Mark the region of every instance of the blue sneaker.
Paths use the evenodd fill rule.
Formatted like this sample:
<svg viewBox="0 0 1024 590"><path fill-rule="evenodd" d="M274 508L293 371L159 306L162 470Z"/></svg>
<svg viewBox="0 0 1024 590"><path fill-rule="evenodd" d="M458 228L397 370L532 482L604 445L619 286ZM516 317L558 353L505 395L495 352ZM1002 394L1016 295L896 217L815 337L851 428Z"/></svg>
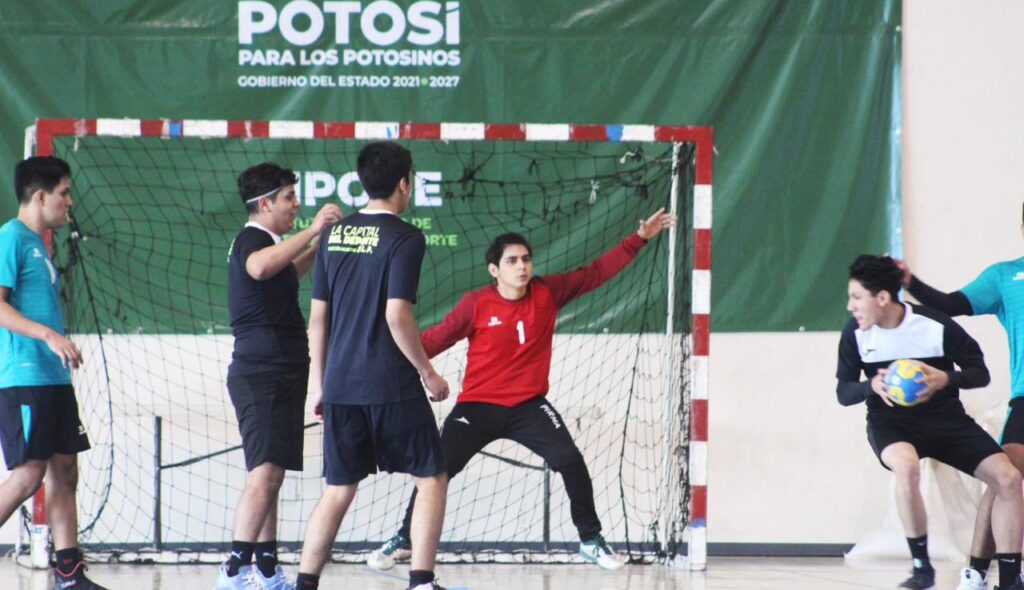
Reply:
<svg viewBox="0 0 1024 590"><path fill-rule="evenodd" d="M217 581L214 590L260 590L261 588L254 579L254 568L250 565L242 566L239 570L238 574L234 576L228 576L227 564L222 564L219 568Z"/></svg>
<svg viewBox="0 0 1024 590"><path fill-rule="evenodd" d="M274 574L269 578L264 577L261 571L255 567L252 568L252 578L259 588L263 590L295 590L296 586L294 581L287 578L282 567L277 564Z"/></svg>

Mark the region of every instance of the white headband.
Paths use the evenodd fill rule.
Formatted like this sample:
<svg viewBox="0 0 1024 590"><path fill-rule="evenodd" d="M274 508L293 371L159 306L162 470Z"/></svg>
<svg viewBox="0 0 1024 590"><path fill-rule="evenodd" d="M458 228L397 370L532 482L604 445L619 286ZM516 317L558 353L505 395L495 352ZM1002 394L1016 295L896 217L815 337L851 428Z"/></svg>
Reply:
<svg viewBox="0 0 1024 590"><path fill-rule="evenodd" d="M277 192L281 190L289 184L286 184L265 193L249 199L245 200L246 205L247 204L254 201L257 201L262 198L268 197Z"/></svg>

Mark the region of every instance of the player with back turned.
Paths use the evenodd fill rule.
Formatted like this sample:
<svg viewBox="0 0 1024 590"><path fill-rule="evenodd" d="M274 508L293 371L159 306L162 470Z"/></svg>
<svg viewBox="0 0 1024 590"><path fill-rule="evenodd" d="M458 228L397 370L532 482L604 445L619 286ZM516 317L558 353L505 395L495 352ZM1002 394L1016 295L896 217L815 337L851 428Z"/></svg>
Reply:
<svg viewBox="0 0 1024 590"><path fill-rule="evenodd" d="M411 590L439 590L433 571L447 493L447 478L435 419L424 392L424 384L435 402L448 397L448 383L435 371L421 343L419 329L413 311L426 244L423 232L397 217L409 207L414 182L411 153L394 142L376 142L365 145L358 155L357 172L370 201L366 207L323 233L314 265L310 321L311 391L317 415L324 420L324 471L327 487L309 519L296 584L300 590L316 589L342 519L355 496L359 482L377 471L408 473L420 492L413 512L411 533L417 544L408 581Z"/></svg>

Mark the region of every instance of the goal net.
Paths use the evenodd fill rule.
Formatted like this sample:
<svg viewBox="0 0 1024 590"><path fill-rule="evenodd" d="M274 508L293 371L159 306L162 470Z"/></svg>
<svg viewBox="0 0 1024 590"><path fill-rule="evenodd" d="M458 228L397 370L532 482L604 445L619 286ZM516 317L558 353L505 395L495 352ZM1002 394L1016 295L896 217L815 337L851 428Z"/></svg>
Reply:
<svg viewBox="0 0 1024 590"><path fill-rule="evenodd" d="M679 213L679 227L653 241L616 279L562 309L556 329L549 398L565 419L590 469L605 538L634 561L668 560L684 553L696 518L691 514L691 401L694 252L693 210L696 142L683 127L672 138L653 128L509 125L505 126L85 120L38 122L35 149L66 159L73 169L73 221L53 237L69 330L84 352L85 365L74 374L74 384L93 449L80 457L79 509L82 547L123 560L217 561L230 542L236 503L246 477L238 430L224 382L232 348L226 294L228 246L247 219L234 182L240 170L270 160L298 172L302 228L322 205L334 201L349 215L367 202L354 171L357 152L370 139L395 138L412 150L417 175L411 209L403 218L424 230L428 245L415 312L422 328L438 323L464 293L489 283L483 253L493 236L510 231L524 234L533 246L536 275L567 271L589 263L637 229L637 222L662 206ZM526 449L502 440L472 460L451 484L440 556L442 561L573 561L578 544L561 479ZM376 475L364 481L337 537L335 559L357 561L397 531L412 485L407 477ZM322 491L321 424L307 420L303 473L288 473L280 494L279 537L282 548L299 551L306 520ZM465 366L465 341L436 359L457 394ZM435 407L439 425L457 396ZM299 299L308 308L308 278Z"/></svg>

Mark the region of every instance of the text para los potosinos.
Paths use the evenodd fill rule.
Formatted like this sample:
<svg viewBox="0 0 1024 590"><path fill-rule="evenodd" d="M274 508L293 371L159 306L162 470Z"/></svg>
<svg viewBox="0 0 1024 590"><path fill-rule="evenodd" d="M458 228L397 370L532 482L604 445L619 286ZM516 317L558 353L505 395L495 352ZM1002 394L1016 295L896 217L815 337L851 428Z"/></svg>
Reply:
<svg viewBox="0 0 1024 590"><path fill-rule="evenodd" d="M461 65L460 49L345 49L341 50L333 49L301 49L296 52L290 49L239 49L239 66L274 66L278 67L299 66L373 66L406 67L416 66L453 67Z"/></svg>

